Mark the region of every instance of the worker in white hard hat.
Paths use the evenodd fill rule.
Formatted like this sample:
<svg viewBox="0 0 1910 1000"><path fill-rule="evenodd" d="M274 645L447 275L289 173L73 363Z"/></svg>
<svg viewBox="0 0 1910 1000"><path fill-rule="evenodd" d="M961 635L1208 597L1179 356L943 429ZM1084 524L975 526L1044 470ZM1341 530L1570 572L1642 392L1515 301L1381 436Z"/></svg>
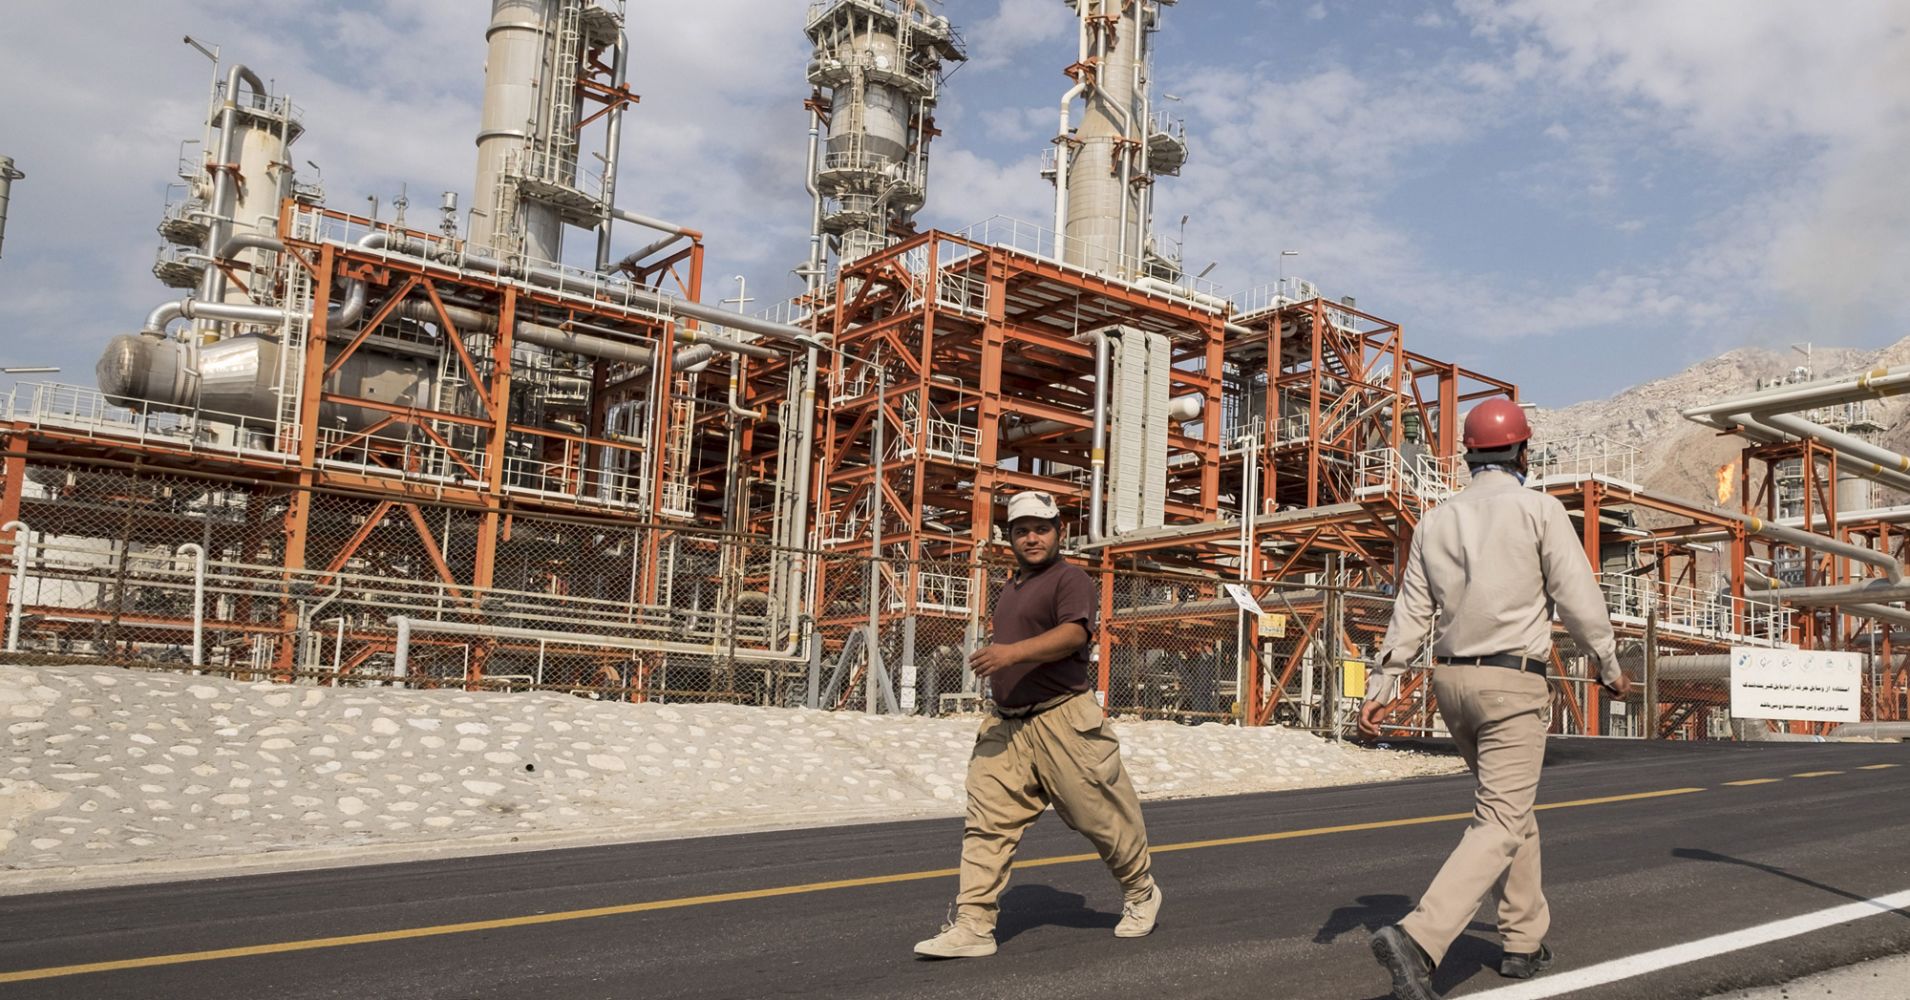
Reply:
<svg viewBox="0 0 1910 1000"><path fill-rule="evenodd" d="M1142 937L1154 930L1162 896L1150 873L1150 856L1138 798L1122 762L1118 739L1094 695L1088 649L1097 625L1099 594L1088 574L1060 558L1060 510L1050 493L1026 490L1008 503L1008 536L1019 567L999 595L993 616L991 641L969 657L968 666L989 688L993 699L978 734L966 777L967 808L955 918L936 936L915 945L915 954L938 959L994 955L998 900L1007 883L1014 854L1024 831L1052 804L1063 821L1090 840L1123 889L1123 910L1114 932L1117 937Z"/></svg>
<svg viewBox="0 0 1910 1000"><path fill-rule="evenodd" d="M1553 613L1599 666L1600 682L1616 697L1626 697L1632 684L1619 665L1608 611L1577 531L1557 498L1525 487L1531 431L1522 409L1512 400L1491 399L1474 408L1464 422L1464 441L1472 483L1454 498L1426 513L1413 536L1392 618L1380 651L1381 676L1370 686L1358 723L1364 736L1378 736L1402 674L1431 634L1432 686L1441 718L1477 781L1472 823L1411 914L1374 934L1371 949L1392 978L1392 996L1398 1000L1439 1000L1430 975L1485 899L1494 898L1503 947L1499 971L1508 978L1527 979L1548 968L1553 956L1544 939L1551 917L1540 883L1540 838L1534 810L1550 716L1551 689L1545 674L1553 652Z"/></svg>

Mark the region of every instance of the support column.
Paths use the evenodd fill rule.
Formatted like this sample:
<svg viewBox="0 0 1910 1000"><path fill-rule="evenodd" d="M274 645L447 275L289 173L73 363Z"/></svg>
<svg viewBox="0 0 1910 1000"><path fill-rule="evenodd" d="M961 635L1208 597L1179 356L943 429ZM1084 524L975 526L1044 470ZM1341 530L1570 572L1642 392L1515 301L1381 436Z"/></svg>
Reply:
<svg viewBox="0 0 1910 1000"><path fill-rule="evenodd" d="M273 659L275 678L285 683L294 680L297 633L300 625L298 605L291 595L292 572L305 570L311 508L318 479L316 456L328 337L328 312L337 265L335 247L328 243L320 248L310 319L305 340L300 392L298 438L299 469L284 521L284 589L281 596L281 627Z"/></svg>

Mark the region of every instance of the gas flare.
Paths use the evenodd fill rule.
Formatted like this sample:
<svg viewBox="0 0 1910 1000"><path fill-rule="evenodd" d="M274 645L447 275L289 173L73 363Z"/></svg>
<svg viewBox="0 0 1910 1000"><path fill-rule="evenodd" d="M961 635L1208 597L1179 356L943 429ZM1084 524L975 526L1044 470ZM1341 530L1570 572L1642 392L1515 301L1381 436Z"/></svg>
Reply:
<svg viewBox="0 0 1910 1000"><path fill-rule="evenodd" d="M1716 474L1716 495L1718 505L1722 506L1729 502L1734 493L1736 482L1737 468L1735 464L1728 463L1719 467Z"/></svg>

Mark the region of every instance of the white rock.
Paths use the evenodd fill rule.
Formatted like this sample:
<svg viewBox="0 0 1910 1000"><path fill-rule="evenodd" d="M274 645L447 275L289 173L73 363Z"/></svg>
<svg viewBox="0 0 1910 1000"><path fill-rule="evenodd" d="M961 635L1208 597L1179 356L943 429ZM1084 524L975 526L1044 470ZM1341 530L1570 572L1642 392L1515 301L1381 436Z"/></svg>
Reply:
<svg viewBox="0 0 1910 1000"><path fill-rule="evenodd" d="M616 771L620 772L626 770L626 764L622 759L615 756L603 754L592 754L587 757L586 761L590 766L599 770Z"/></svg>

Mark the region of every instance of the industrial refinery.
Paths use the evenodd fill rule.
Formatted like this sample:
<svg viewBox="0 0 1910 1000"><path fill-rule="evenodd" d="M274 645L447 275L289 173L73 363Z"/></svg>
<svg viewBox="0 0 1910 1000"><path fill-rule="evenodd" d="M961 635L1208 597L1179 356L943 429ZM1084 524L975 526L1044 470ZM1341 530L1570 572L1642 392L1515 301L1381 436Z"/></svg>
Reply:
<svg viewBox="0 0 1910 1000"><path fill-rule="evenodd" d="M170 666L302 684L557 692L627 702L714 702L939 715L975 710L982 695L966 665L1012 562L998 527L1010 493L1040 488L1061 501L1069 553L1099 584L1098 693L1116 716L1349 731L1417 519L1466 483L1459 424L1483 400L1521 398L1514 380L1414 351L1400 325L1294 277L1232 293L1205 282L1156 231L1155 194L1202 151L1149 79L1156 45L1175 0L1071 0L1074 42L1055 51L1057 127L1034 187L1052 192L1053 216L924 230L916 216L935 199L935 114L970 53L959 23L923 0L818 0L760 27L803 33L814 54L788 94L808 120L804 174L786 179L811 197L802 294L753 316L706 301L705 238L695 218L664 219L616 184L618 160L645 132L627 69L659 40L630 35L622 0L493 0L472 182L406 223L343 211L295 168L301 135L339 127L268 88L269 67L224 63L201 120L175 123L202 141L160 217L151 309L101 345L95 384L21 383L0 418L8 653ZM1829 732L1829 722L1747 723L1729 716L1732 650L1866 651L1882 666L1862 679L1866 723L1910 720L1910 661L1902 653L1906 509L1885 499L1910 487L1910 460L1875 444L1874 399L1910 389L1910 372L1883 370L1843 379L1802 375L1694 407L1688 416L1744 440L1728 495L1671 497L1639 483L1634 451L1599 440L1536 440L1531 481L1571 510L1642 693L1613 701L1562 630L1552 671L1556 732L1685 740ZM1437 726L1423 682L1412 681L1387 719L1402 734ZM0 156L0 234L8 204L31 191L12 161ZM565 259L565 237L580 232L596 253Z"/></svg>

